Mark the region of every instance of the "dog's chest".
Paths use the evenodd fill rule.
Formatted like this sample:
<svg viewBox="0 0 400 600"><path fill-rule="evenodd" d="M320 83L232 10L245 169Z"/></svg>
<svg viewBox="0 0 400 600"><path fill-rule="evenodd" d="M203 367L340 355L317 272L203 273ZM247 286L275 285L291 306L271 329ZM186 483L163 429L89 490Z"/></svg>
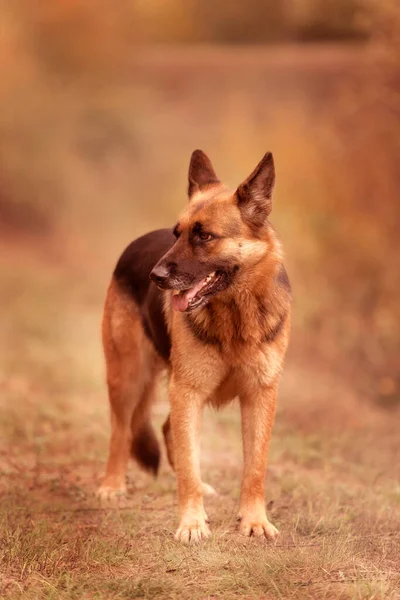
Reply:
<svg viewBox="0 0 400 600"><path fill-rule="evenodd" d="M272 306L270 299L249 294L244 294L242 298L233 298L228 302L217 302L212 303L199 313L195 315L188 315L186 319L192 334L198 340L209 345L216 345L226 357L228 361L240 364L247 361L250 355L254 358L254 351L274 340L279 333L285 322L287 311L280 306Z"/></svg>
<svg viewBox="0 0 400 600"><path fill-rule="evenodd" d="M282 362L282 355L275 344L266 344L250 352L245 353L241 356L241 360L236 360L231 370L238 382L238 387L244 386L247 390L254 386L258 388L268 386L272 383L281 370Z"/></svg>
<svg viewBox="0 0 400 600"><path fill-rule="evenodd" d="M282 365L281 353L276 349L271 347L257 350L252 353L247 352L247 356L243 356L239 362L239 360L229 366L221 382L215 391L210 400L213 405L218 407L228 403L243 393L254 393L263 388L270 386L274 381L280 372Z"/></svg>

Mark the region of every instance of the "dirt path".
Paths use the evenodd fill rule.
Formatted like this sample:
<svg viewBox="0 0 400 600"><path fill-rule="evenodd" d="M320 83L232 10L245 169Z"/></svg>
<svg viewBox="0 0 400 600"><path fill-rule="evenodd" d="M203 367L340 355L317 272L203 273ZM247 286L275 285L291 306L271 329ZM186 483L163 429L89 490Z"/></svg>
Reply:
<svg viewBox="0 0 400 600"><path fill-rule="evenodd" d="M70 393L55 399L31 389L29 399L21 400L26 393L22 379L2 383L3 440L1 450L1 517L0 549L2 598L131 598L322 598L396 598L399 590L399 557L400 528L397 470L399 457L397 429L372 409L362 411L350 391L325 377L289 364L283 386L271 454L266 496L271 517L282 533L276 546L261 540L243 538L235 532L241 467L240 432L237 406L220 413L206 412L203 437L203 469L208 481L218 489L219 495L206 501L214 535L211 541L197 548L184 548L172 540L177 521L174 477L164 459L159 477L155 482L132 465L129 482L129 496L116 507L100 507L93 496L106 456L108 425L104 391ZM161 401L156 410L156 421L160 427L168 406Z"/></svg>

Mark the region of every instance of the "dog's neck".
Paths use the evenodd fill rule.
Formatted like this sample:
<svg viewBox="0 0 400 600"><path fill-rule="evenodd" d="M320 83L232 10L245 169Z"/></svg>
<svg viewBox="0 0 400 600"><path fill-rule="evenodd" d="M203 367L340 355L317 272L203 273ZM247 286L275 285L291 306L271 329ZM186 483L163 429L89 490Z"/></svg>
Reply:
<svg viewBox="0 0 400 600"><path fill-rule="evenodd" d="M238 280L231 290L217 296L198 312L186 315L187 321L191 327L193 332L203 339L218 345L223 351L227 351L233 346L252 343L258 345L265 342L272 342L280 331L288 315L290 307L290 288L285 269L282 262L276 262L272 268L270 257L267 264L257 264L257 273L253 273L251 279L237 277ZM252 280L253 286L249 285Z"/></svg>

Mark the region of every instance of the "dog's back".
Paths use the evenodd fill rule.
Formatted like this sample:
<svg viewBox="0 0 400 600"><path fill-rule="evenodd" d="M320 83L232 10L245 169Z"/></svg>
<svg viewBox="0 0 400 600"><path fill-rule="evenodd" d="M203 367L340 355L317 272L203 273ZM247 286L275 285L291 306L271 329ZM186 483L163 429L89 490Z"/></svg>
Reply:
<svg viewBox="0 0 400 600"><path fill-rule="evenodd" d="M150 274L154 266L160 259L172 246L175 240L171 229L161 229L149 233L132 242L125 250L121 256L114 271L113 278L119 289L133 300L139 311L142 325L145 332L159 354L164 360L168 361L170 353L170 338L165 321L164 314L163 296L161 291L150 279Z"/></svg>

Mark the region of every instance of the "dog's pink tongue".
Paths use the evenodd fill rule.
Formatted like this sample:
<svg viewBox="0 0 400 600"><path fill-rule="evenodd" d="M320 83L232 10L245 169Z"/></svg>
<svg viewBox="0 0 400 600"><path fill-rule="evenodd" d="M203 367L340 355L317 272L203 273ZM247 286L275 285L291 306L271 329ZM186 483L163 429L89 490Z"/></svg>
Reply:
<svg viewBox="0 0 400 600"><path fill-rule="evenodd" d="M186 295L181 293L179 294L172 295L172 306L174 310L183 312L187 309L189 301Z"/></svg>
<svg viewBox="0 0 400 600"><path fill-rule="evenodd" d="M172 295L172 305L175 310L183 312L187 310L190 300L196 295L199 290L203 287L204 279L203 279L194 286L193 287L178 294Z"/></svg>

